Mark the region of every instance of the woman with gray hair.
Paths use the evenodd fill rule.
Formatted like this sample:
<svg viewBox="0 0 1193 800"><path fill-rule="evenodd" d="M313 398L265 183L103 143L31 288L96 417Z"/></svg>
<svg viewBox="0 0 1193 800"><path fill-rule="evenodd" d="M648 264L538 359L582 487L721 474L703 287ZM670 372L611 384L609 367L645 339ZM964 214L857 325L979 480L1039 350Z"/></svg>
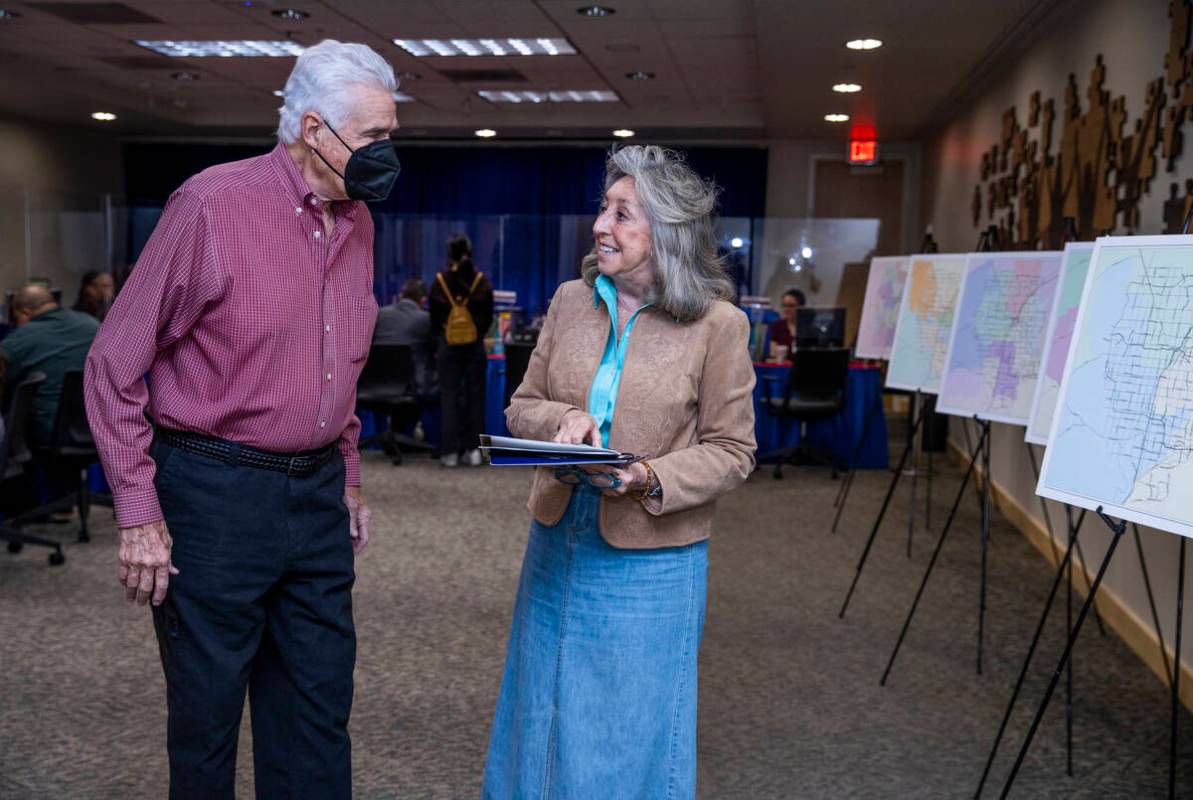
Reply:
<svg viewBox="0 0 1193 800"><path fill-rule="evenodd" d="M748 351L749 322L728 300L733 292L716 253L712 219L716 194L672 150L631 145L608 156L604 196L593 230L596 247L582 263L583 277L558 288L525 376L506 411L509 428L516 436L574 444L587 443L642 455L624 468L536 469L528 505L534 518L524 560L486 767L484 797L694 797L696 769L696 668L705 610L707 547L716 499L745 481L754 466L753 370Z"/></svg>

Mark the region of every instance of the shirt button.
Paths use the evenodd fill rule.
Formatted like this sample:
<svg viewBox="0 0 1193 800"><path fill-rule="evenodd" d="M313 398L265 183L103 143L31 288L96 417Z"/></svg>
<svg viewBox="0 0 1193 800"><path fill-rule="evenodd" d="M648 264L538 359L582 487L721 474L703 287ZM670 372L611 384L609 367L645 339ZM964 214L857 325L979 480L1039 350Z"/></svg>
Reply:
<svg viewBox="0 0 1193 800"><path fill-rule="evenodd" d="M301 215L302 211L302 207L296 207L295 210L297 215Z"/></svg>
<svg viewBox="0 0 1193 800"><path fill-rule="evenodd" d="M321 237L321 233L319 230L315 230L317 231L314 231L314 237L317 239Z"/></svg>
<svg viewBox="0 0 1193 800"><path fill-rule="evenodd" d="M326 422L324 421L320 421L319 426L321 429L326 427Z"/></svg>
<svg viewBox="0 0 1193 800"><path fill-rule="evenodd" d="M331 330L331 326L329 325L325 325L325 332L330 332Z"/></svg>
<svg viewBox="0 0 1193 800"><path fill-rule="evenodd" d="M332 373L327 373L326 376L325 375L327 381L330 381L332 378Z"/></svg>
<svg viewBox="0 0 1193 800"><path fill-rule="evenodd" d="M312 206L317 206L318 202L317 198L313 197L311 197L309 201Z"/></svg>

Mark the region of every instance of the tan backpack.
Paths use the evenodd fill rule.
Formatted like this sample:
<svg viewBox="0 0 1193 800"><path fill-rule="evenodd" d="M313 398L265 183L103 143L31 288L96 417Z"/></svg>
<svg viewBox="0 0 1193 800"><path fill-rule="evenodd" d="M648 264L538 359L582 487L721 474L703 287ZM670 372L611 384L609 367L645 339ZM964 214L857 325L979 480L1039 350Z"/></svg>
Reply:
<svg viewBox="0 0 1193 800"><path fill-rule="evenodd" d="M475 277L466 295L462 298L454 298L441 272L437 274L437 279L451 305L451 309L447 318L444 331L447 345L466 345L474 343L478 340L478 333L475 322L468 308L467 303L483 278L483 273L478 272Z"/></svg>

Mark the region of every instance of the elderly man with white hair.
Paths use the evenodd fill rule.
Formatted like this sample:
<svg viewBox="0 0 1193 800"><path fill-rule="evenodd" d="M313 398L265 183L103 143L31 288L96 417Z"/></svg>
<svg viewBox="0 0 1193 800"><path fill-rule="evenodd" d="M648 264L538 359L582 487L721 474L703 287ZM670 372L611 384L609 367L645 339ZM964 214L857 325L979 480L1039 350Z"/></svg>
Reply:
<svg viewBox="0 0 1193 800"><path fill-rule="evenodd" d="M351 602L355 557L369 540L369 513L361 492L354 390L370 346L378 306L372 296L374 228L364 201L387 196L399 171L390 133L396 128L394 70L370 47L327 40L301 54L286 84L276 147L266 155L213 167L190 178L172 195L151 238L90 351L86 368L87 412L115 498L119 536L118 577L130 602L151 603L167 687L170 798L233 798L238 734L247 690L251 706L256 788L258 798L345 798L351 795L350 741L347 726L352 703L355 636Z"/></svg>

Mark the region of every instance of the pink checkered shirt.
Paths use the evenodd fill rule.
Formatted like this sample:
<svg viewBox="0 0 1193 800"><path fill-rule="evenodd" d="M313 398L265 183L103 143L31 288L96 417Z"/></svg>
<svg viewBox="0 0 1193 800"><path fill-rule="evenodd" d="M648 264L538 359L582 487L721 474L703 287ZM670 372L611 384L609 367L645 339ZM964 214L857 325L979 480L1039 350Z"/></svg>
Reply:
<svg viewBox="0 0 1193 800"><path fill-rule="evenodd" d="M145 410L160 426L214 436L277 453L316 449L338 440L346 465L348 486L361 484L357 446L360 424L354 413L356 383L369 351L377 309L373 294L373 223L363 202L333 202L334 232L326 237L322 222L322 202L314 196L285 148L279 144L270 154L210 168L191 178L172 195L134 270L107 316L90 351L85 376L88 416L115 499L117 525L131 527L163 519L154 487L155 465L148 453L153 434Z"/></svg>

